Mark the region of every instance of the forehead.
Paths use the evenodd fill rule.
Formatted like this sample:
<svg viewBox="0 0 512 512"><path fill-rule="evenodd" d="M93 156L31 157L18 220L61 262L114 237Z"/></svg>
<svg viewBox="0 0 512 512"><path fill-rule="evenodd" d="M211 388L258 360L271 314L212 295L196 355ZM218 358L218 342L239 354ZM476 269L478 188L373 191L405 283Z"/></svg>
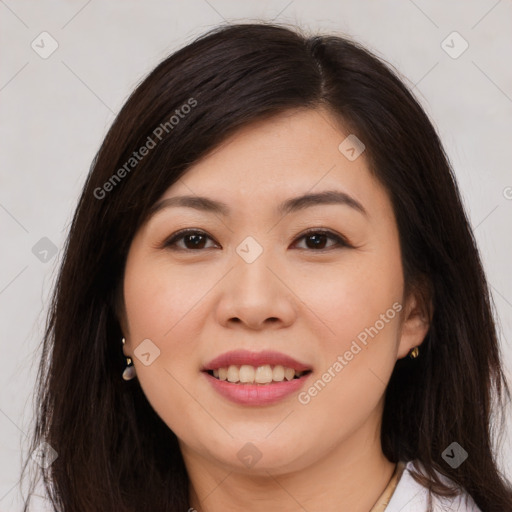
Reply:
<svg viewBox="0 0 512 512"><path fill-rule="evenodd" d="M371 212L373 207L389 209L390 205L386 192L375 177L370 173L364 151L357 155L363 146L359 145L354 146L355 135L344 129L336 118L326 110L308 110L289 111L274 117L253 123L239 130L188 169L186 173L159 198L164 199L179 195L190 195L207 196L230 204L235 209L251 207L255 212L265 205L274 208L288 198L310 193L318 193L327 190L337 190L350 196ZM346 152L352 146L356 151Z"/></svg>

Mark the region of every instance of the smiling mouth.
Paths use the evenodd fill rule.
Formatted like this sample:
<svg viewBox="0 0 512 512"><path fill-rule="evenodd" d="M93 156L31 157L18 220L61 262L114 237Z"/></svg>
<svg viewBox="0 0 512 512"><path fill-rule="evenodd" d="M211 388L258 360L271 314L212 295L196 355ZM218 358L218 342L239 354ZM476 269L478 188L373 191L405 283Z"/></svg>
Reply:
<svg viewBox="0 0 512 512"><path fill-rule="evenodd" d="M249 365L231 365L227 367L222 367L212 370L206 370L206 373L221 381L226 381L235 384L259 384L263 385L289 381L298 379L307 374L311 373L311 370L300 371L280 365L264 365L256 367Z"/></svg>

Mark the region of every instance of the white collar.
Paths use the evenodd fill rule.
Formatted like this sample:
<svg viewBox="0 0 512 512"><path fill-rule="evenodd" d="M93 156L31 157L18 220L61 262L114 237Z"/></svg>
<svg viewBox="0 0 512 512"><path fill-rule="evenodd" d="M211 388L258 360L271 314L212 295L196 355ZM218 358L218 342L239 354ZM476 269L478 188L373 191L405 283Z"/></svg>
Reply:
<svg viewBox="0 0 512 512"><path fill-rule="evenodd" d="M428 503L428 490L413 479L410 472L413 468L413 461L409 461L406 465L396 488L384 512L426 512ZM438 496L433 493L432 498L434 512L483 512L476 505L471 497L462 490L461 493L453 498L446 498ZM442 475L438 473L441 479L448 483L452 482Z"/></svg>

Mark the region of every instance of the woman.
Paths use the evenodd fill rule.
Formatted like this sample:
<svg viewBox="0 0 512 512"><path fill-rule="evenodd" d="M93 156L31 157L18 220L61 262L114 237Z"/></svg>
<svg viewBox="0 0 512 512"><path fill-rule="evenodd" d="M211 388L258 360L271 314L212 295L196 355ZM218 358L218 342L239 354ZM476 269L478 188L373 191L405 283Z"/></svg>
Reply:
<svg viewBox="0 0 512 512"><path fill-rule="evenodd" d="M39 376L40 405L32 450L44 443L42 471L53 505L61 511L288 511L303 510L356 511L469 510L486 512L512 510L512 490L496 466L490 419L510 395L503 375L488 289L477 250L452 172L437 133L418 103L391 69L359 45L339 36L306 36L296 29L261 23L219 27L167 58L137 88L119 114L94 161L74 218L48 324Z"/></svg>

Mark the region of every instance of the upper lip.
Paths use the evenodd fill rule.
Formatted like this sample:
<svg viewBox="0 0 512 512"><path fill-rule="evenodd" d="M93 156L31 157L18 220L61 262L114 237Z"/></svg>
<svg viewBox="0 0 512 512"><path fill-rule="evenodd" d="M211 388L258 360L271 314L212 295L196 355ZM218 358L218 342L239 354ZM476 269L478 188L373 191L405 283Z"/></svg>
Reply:
<svg viewBox="0 0 512 512"><path fill-rule="evenodd" d="M311 367L285 354L274 351L269 351L253 352L245 350L234 350L222 354L216 357L203 366L202 371L214 370L220 368L232 365L242 366L243 365L250 365L255 367L262 366L267 364L272 366L281 365L285 367L291 368L297 371L304 371L311 370Z"/></svg>

